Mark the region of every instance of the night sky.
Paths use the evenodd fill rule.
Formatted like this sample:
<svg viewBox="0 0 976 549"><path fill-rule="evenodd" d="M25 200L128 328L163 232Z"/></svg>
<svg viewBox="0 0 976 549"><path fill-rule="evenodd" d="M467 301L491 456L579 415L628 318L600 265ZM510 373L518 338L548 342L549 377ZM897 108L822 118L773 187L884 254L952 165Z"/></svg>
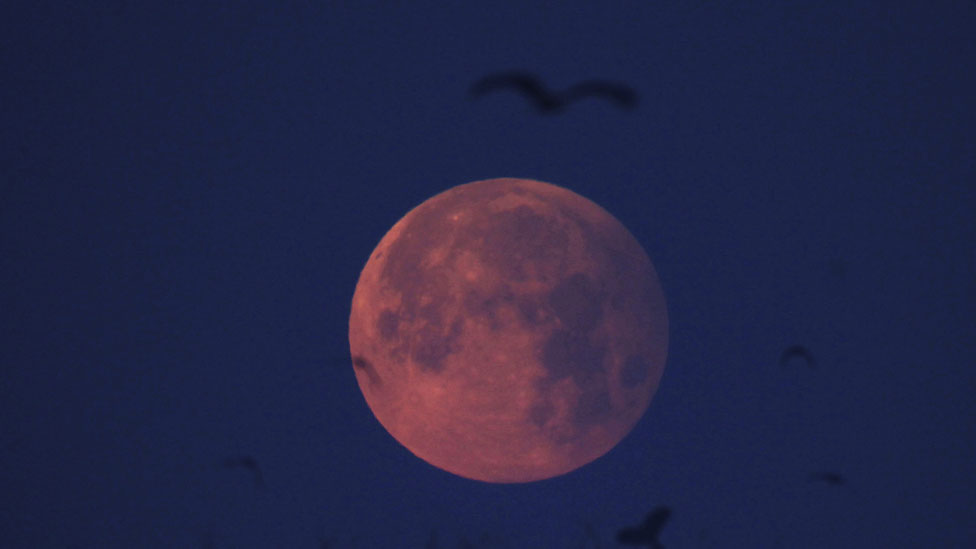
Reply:
<svg viewBox="0 0 976 549"><path fill-rule="evenodd" d="M615 547L614 534L662 504L674 510L659 539L668 549L720 547L976 547L976 175L976 2L636 2L486 3L268 2L262 5L196 3L5 2L0 15L0 547L290 547L529 548ZM366 406L351 365L347 333L351 299L360 270L386 230L416 204L456 184L497 177L533 178L569 188L612 212L645 247L659 274L670 314L670 355L656 398L631 434L606 456L564 477L523 485L488 484L456 477L419 460L387 434ZM468 87L486 74L511 69L532 71L557 90L591 77L626 82L641 95L631 112L594 98L544 117L513 92L469 98ZM779 360L795 344L808 349L815 361ZM254 459L264 478L255 479L244 457Z"/></svg>

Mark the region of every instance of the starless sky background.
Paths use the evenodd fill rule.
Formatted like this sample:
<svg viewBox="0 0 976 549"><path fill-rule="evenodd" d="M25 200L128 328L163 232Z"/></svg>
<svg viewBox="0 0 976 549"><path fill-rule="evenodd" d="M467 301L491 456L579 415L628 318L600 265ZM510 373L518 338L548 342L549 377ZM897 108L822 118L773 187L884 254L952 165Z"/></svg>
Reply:
<svg viewBox="0 0 976 549"><path fill-rule="evenodd" d="M440 547L581 547L590 530L608 548L618 528L636 524L657 504L675 510L660 539L668 547L961 547L976 543L976 308L974 302L976 182L976 2L741 2L379 3L375 2L145 3L5 2L0 14L0 547L318 547L424 547L434 530ZM440 191L467 181L506 176L533 178L564 186L604 206L635 234L655 263L669 304L670 356L657 396L635 430L604 458L566 476L527 485L492 485L459 478L431 467L402 448L374 419L356 384L348 350L347 323L356 278L378 240L406 211ZM594 76L626 82L642 95L632 113L596 99L576 103L563 115L540 117L512 92L469 100L467 88L484 74L507 69L531 70L557 89ZM252 455L264 470L264 489L245 470L221 468L224 458ZM817 365L778 364L785 347L807 345ZM845 487L807 481L813 471L836 471L849 480Z"/></svg>

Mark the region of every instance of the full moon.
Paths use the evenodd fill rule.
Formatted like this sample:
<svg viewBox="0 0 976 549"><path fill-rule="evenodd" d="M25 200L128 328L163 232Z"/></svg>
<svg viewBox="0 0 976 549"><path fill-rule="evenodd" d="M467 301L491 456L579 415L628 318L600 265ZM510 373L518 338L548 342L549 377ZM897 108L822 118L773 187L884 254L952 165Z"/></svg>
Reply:
<svg viewBox="0 0 976 549"><path fill-rule="evenodd" d="M668 319L665 301L655 269L642 247L624 226L600 206L565 188L534 180L505 178L471 182L447 190L414 207L385 234L363 268L352 299L349 338L354 374L369 407L388 432L408 450L431 465L466 478L495 483L531 482L568 473L606 454L629 433L647 409L664 371L668 340Z"/></svg>

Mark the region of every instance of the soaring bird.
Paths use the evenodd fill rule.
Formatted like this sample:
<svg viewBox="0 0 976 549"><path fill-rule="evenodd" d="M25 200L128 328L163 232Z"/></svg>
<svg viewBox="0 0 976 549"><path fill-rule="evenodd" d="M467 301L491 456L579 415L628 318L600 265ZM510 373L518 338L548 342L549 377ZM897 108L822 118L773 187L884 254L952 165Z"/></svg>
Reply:
<svg viewBox="0 0 976 549"><path fill-rule="evenodd" d="M832 472L815 472L808 475L808 482L823 482L832 485L841 486L846 484L846 479L838 473Z"/></svg>
<svg viewBox="0 0 976 549"><path fill-rule="evenodd" d="M259 466L255 458L246 455L226 458L221 464L223 468L228 469L242 468L251 472L254 477L256 485L263 488L264 484L263 475Z"/></svg>
<svg viewBox="0 0 976 549"><path fill-rule="evenodd" d="M510 89L524 96L539 113L546 114L554 114L562 111L570 102L589 97L608 99L623 109L634 109L638 102L638 96L634 90L622 84L600 80L585 80L561 92L555 92L546 87L534 74L520 71L510 71L489 75L476 82L470 89L470 95L475 98L494 91Z"/></svg>
<svg viewBox="0 0 976 549"><path fill-rule="evenodd" d="M671 509L666 506L659 506L646 516L644 521L640 526L631 528L625 528L618 531L617 536L617 542L628 545L643 545L655 549L664 549L664 546L657 539L661 531L671 515Z"/></svg>
<svg viewBox="0 0 976 549"><path fill-rule="evenodd" d="M816 364L812 353L805 347L801 345L792 345L785 349L781 355L780 360L780 365L785 367L795 360L801 361L811 368L814 368Z"/></svg>

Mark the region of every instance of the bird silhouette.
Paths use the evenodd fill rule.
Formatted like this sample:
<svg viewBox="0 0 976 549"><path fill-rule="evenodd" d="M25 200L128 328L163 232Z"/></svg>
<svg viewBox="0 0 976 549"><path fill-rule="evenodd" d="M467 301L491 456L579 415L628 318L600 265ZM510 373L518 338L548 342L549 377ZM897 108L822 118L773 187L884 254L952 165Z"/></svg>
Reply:
<svg viewBox="0 0 976 549"><path fill-rule="evenodd" d="M846 478L836 472L813 472L808 477L808 482L823 482L830 485L841 486L847 483Z"/></svg>
<svg viewBox="0 0 976 549"><path fill-rule="evenodd" d="M587 80L574 85L562 92L555 92L546 87L534 74L520 71L510 71L489 75L476 82L470 89L470 94L474 99L491 92L510 89L524 96L540 114L554 114L562 111L571 103L582 98L593 97L606 99L625 109L634 109L639 101L635 91L623 84L600 80Z"/></svg>
<svg viewBox="0 0 976 549"><path fill-rule="evenodd" d="M642 524L638 527L626 528L619 530L617 534L617 541L622 544L642 546L642 545L656 549L664 549L664 546L657 539L664 526L669 519L671 514L671 509L666 506L659 506L649 513Z"/></svg>
<svg viewBox="0 0 976 549"><path fill-rule="evenodd" d="M352 357L354 369L358 369L364 371L367 375L371 384L379 386L382 385L382 378L379 376L374 367L369 361L364 358L359 356Z"/></svg>
<svg viewBox="0 0 976 549"><path fill-rule="evenodd" d="M791 345L784 350L780 357L780 365L786 367L795 360L801 361L811 368L815 368L816 364L815 360L811 352L805 347L801 345Z"/></svg>
<svg viewBox="0 0 976 549"><path fill-rule="evenodd" d="M246 455L226 458L220 465L225 469L232 469L241 468L250 471L254 477L255 483L258 487L264 488L264 481L262 472L255 458Z"/></svg>

